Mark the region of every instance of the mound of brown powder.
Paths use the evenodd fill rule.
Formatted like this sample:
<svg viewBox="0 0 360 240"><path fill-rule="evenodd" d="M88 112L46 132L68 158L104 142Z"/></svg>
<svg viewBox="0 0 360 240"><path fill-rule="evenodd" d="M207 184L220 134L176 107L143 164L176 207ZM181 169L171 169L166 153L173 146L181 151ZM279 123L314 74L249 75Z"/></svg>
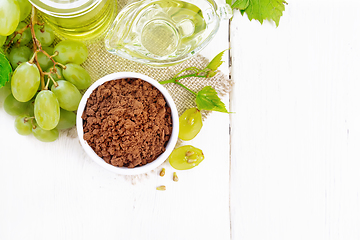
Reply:
<svg viewBox="0 0 360 240"><path fill-rule="evenodd" d="M90 145L97 155L104 159L106 162L115 166L132 168L146 164L151 162L164 152L172 131L172 125L171 110L160 91L147 82L140 79L120 79L106 82L94 90L89 97L84 111L82 116L84 133L84 139Z"/></svg>

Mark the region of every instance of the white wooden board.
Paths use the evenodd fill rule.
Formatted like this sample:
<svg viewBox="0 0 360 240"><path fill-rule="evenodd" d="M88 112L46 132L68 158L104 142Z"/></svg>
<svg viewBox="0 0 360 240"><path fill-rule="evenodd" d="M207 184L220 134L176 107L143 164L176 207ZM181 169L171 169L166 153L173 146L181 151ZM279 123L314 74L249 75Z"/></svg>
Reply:
<svg viewBox="0 0 360 240"><path fill-rule="evenodd" d="M228 114L214 113L205 121L202 132L190 143L202 149L206 157L201 165L190 171L178 172L179 182L172 182L172 169L167 163L165 166L167 170L165 177L159 177L158 172L154 172L135 181L133 185L130 179L103 170L86 156L77 139L62 135L55 143L41 143L33 137L24 137L17 134L13 127L14 118L6 114L1 100L0 110L0 240L7 240L57 240L104 239L108 240L119 239L167 240L230 239L229 184L229 118ZM229 47L228 36L228 22L225 21L215 39L202 53L210 59L221 51ZM160 185L167 185L167 190L163 192L154 189ZM228 60L221 68L223 72L228 73ZM228 103L228 97L223 100Z"/></svg>
<svg viewBox="0 0 360 240"><path fill-rule="evenodd" d="M231 25L232 67L232 76L236 84L231 96L232 109L236 114L231 115L232 134L231 145L231 227L232 239L251 240L302 240L306 239L347 240L360 239L360 101L360 33L359 28L360 16L358 12L360 1L317 1L303 0L301 1L290 1L278 28L268 22L263 25L236 14Z"/></svg>

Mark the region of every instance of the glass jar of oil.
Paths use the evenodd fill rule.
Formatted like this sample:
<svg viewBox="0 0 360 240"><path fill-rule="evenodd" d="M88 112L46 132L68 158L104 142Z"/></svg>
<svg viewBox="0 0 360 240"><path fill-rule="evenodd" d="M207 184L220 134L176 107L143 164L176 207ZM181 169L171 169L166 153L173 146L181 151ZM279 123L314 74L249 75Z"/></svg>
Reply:
<svg viewBox="0 0 360 240"><path fill-rule="evenodd" d="M29 0L35 7L43 13L42 16L47 23L52 27L60 38L63 38L90 42L103 37L113 22L117 11L117 0Z"/></svg>

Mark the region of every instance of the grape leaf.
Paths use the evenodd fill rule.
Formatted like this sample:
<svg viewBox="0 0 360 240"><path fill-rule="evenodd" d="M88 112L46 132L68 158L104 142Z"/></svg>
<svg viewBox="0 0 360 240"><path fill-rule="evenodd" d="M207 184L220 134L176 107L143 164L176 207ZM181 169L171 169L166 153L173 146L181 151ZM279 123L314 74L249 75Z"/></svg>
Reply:
<svg viewBox="0 0 360 240"><path fill-rule="evenodd" d="M0 53L0 88L1 88L9 81L11 76L12 70L11 66L9 62L5 56L4 54Z"/></svg>
<svg viewBox="0 0 360 240"><path fill-rule="evenodd" d="M282 16L283 12L285 9L285 4L287 4L287 2L283 0L249 0L249 4L247 8L245 9L240 7L244 6L241 3L245 1L243 0L237 0L232 6L232 8L241 10L242 14L246 13L249 19L250 20L254 19L259 21L262 24L264 20L269 20L269 21L273 20L276 24L277 27L279 25L280 17ZM239 2L239 7L236 6L237 2Z"/></svg>
<svg viewBox="0 0 360 240"><path fill-rule="evenodd" d="M211 61L206 68L212 70L212 71L216 71L221 65L224 61L222 61L222 59L223 55L226 50L225 50L221 52L214 57Z"/></svg>
<svg viewBox="0 0 360 240"><path fill-rule="evenodd" d="M221 66L224 61L222 61L222 59L223 55L226 50L224 50L215 56L207 66L205 69L208 69L207 76L208 78L215 76L217 73L217 69Z"/></svg>
<svg viewBox="0 0 360 240"><path fill-rule="evenodd" d="M199 110L203 110L216 111L220 112L229 113L226 108L224 103L222 102L218 96L216 91L210 86L205 86L202 90L197 93L196 99L196 103Z"/></svg>
<svg viewBox="0 0 360 240"><path fill-rule="evenodd" d="M227 3L234 9L244 10L245 9L249 6L250 2L250 0L234 0L236 1L231 0L227 0Z"/></svg>

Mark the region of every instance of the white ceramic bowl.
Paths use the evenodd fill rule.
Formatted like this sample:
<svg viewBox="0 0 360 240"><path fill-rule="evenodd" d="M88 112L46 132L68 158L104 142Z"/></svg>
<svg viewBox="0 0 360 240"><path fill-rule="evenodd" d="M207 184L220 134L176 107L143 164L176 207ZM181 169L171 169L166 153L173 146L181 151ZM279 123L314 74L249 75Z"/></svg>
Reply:
<svg viewBox="0 0 360 240"><path fill-rule="evenodd" d="M129 72L118 72L105 76L97 81L92 85L88 89L83 96L80 102L77 113L77 118L76 122L79 139L82 146L85 151L92 160L104 168L115 173L126 175L133 175L140 174L151 171L156 168L164 162L168 157L174 148L176 144L178 138L179 128L179 121L178 112L175 104L173 100L167 90L160 84L155 80L145 75L137 73ZM94 152L93 150L83 138L83 121L81 117L82 115L88 99L91 93L99 86L108 81L119 79L123 78L138 78L143 80L149 83L159 90L163 95L168 105L171 109L171 113L173 126L171 135L169 140L167 144L165 152L161 154L158 158L151 162L144 165L133 168L121 167L117 167L107 163Z"/></svg>

